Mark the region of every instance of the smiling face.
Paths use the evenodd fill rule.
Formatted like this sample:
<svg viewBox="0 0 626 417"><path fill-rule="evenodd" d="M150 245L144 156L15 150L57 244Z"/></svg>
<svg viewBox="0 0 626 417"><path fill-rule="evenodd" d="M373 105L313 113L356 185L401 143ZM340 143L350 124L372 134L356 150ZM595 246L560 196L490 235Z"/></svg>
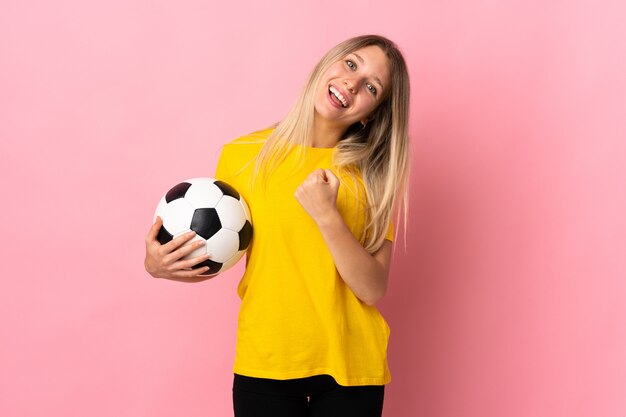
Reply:
<svg viewBox="0 0 626 417"><path fill-rule="evenodd" d="M368 120L367 118L385 98L390 86L390 71L388 58L380 47L372 45L357 50L348 54L342 59L331 65L321 77L315 96L315 107L316 117L320 117L333 124L346 129L355 122Z"/></svg>

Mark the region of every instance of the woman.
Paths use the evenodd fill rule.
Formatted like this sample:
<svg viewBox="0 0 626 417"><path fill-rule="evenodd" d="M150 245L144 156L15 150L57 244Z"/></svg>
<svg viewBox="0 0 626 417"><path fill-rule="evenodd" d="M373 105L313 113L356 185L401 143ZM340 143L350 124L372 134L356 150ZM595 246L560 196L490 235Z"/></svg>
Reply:
<svg viewBox="0 0 626 417"><path fill-rule="evenodd" d="M247 255L246 270L237 290L242 301L239 317L233 395L235 416L381 416L385 384L391 381L386 358L389 327L374 306L385 294L392 252L392 210L402 201L406 220L409 161L408 122L409 83L405 61L395 45L384 37L371 35L352 38L334 47L318 62L295 106L278 125L238 138L223 147L215 177L233 185L249 204L255 233ZM198 246L185 244L194 234L183 235L162 246L155 239L162 222L158 218L146 238L146 269L152 276L195 283L205 268L190 269L211 256L180 260Z"/></svg>

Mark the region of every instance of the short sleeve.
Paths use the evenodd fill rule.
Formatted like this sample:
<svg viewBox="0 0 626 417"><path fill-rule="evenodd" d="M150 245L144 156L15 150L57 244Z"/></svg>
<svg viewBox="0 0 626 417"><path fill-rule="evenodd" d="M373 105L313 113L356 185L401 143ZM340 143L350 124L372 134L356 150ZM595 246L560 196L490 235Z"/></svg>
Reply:
<svg viewBox="0 0 626 417"><path fill-rule="evenodd" d="M215 178L219 180L225 180L229 177L230 173L228 168L227 157L226 146L224 146L221 151L220 156L218 160L217 167L215 173Z"/></svg>
<svg viewBox="0 0 626 417"><path fill-rule="evenodd" d="M390 219L389 225L385 238L386 240L393 241L394 233L394 228L393 223Z"/></svg>

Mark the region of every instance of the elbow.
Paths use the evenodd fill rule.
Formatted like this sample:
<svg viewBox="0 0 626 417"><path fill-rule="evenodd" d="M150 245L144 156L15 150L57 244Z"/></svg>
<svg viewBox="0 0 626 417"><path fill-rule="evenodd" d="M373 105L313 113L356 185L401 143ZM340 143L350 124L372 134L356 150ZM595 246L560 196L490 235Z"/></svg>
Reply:
<svg viewBox="0 0 626 417"><path fill-rule="evenodd" d="M363 299L362 301L368 306L375 306L379 299Z"/></svg>
<svg viewBox="0 0 626 417"><path fill-rule="evenodd" d="M362 302L369 306L373 306L383 299L386 293L387 288L386 283L385 285L378 289L360 298Z"/></svg>
<svg viewBox="0 0 626 417"><path fill-rule="evenodd" d="M374 306L384 297L384 293L383 295L372 297L370 297L362 299L362 300L366 305L370 306Z"/></svg>

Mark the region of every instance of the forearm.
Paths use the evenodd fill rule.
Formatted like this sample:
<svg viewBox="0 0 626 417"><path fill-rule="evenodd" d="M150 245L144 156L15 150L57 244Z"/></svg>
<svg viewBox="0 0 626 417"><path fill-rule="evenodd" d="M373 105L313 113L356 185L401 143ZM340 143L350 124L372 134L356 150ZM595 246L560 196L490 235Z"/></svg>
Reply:
<svg viewBox="0 0 626 417"><path fill-rule="evenodd" d="M330 251L338 271L344 281L359 299L369 305L373 305L383 297L387 289L388 269L377 259L365 249L352 233L338 211L331 214L317 224Z"/></svg>

